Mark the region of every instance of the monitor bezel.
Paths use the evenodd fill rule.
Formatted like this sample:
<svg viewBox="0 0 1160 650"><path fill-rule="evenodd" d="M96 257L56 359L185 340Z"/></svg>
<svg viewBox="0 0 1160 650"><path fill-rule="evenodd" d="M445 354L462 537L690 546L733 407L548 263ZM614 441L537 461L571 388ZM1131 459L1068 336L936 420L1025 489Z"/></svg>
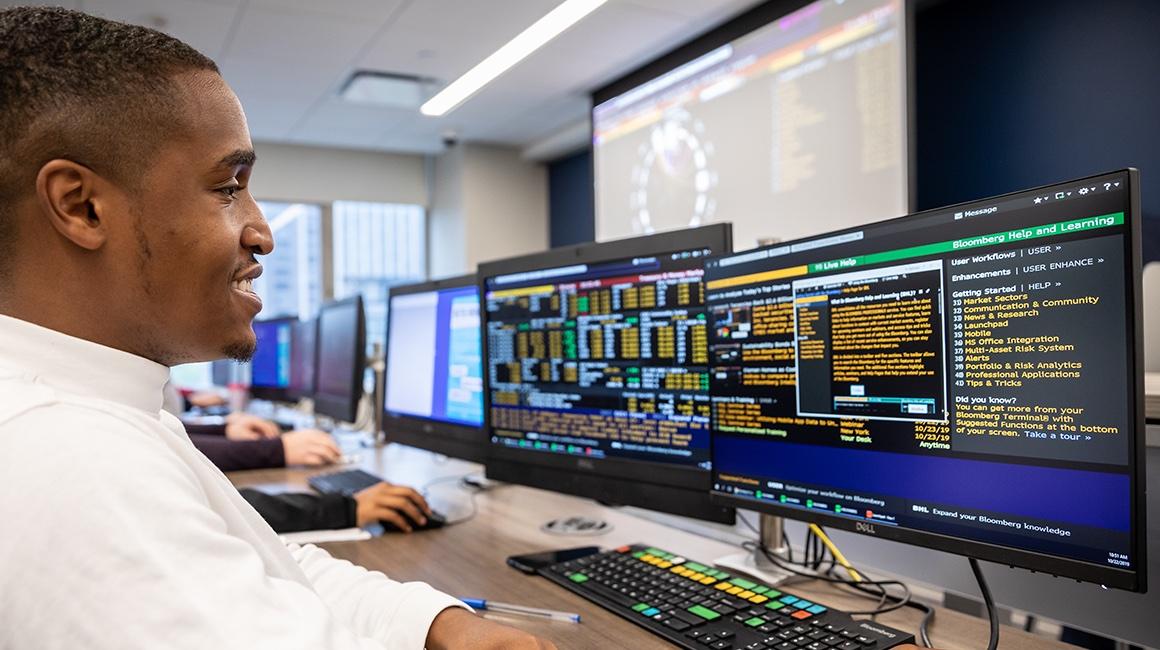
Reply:
<svg viewBox="0 0 1160 650"><path fill-rule="evenodd" d="M465 424L456 424L442 420L388 410L386 402L386 388L382 392L383 403L376 406L383 414L383 435L386 440L477 463L483 463L485 458L484 447L486 440L483 426L476 427ZM459 276L391 287L388 292L388 309L387 326L384 350L384 385L389 379L390 349L392 318L391 302L394 297L468 287L474 287L478 293L478 282L475 274Z"/></svg>
<svg viewBox="0 0 1160 650"><path fill-rule="evenodd" d="M1147 591L1146 524L1145 426L1142 395L1144 395L1141 284L1142 261L1141 240L1142 223L1138 171L1132 167L922 211L899 217L754 249L746 252L782 247L822 236L833 236L918 217L953 211L978 204L1044 192L1049 189L1112 176L1126 176L1128 197L1124 223L1128 230L1124 270L1133 300L1126 300L1128 310L1126 340L1134 340L1134 348L1127 361L1134 391L1128 398L1135 430L1129 453L1131 500L1130 509L1134 527L1131 537L1132 553L1136 568L1128 571L1089 562L914 529L871 524L816 511L810 511L732 495L711 488L711 498L720 503L767 514L826 526L1029 570L1141 593Z"/></svg>
<svg viewBox="0 0 1160 650"><path fill-rule="evenodd" d="M357 419L358 407L364 392L363 381L367 361L366 350L366 324L365 309L361 294L353 297L325 304L320 310L318 317L318 331L316 337L316 353L314 407L314 412L341 422L353 422ZM349 396L328 395L321 392L320 382L322 374L322 317L327 311L344 307L355 303L357 314L356 352L351 385L352 389Z"/></svg>
<svg viewBox="0 0 1160 650"><path fill-rule="evenodd" d="M682 467L665 463L622 459L598 459L507 449L491 441L489 349L486 331L486 284L489 277L577 263L597 263L702 248L712 249L714 255L732 250L732 229L730 223L718 223L697 228L665 232L647 236L562 247L543 252L479 264L477 271L481 311L482 352L486 365L484 369L484 425L485 465L489 478L587 497L618 505L631 505L723 523L734 523L734 508L710 502L711 471ZM616 479L626 479L632 483L619 483ZM618 489L609 490L607 486L616 484Z"/></svg>
<svg viewBox="0 0 1160 650"><path fill-rule="evenodd" d="M250 394L252 398L260 400L280 402L284 402L290 399L288 387L266 386L257 385L254 382L253 364L251 360L250 385ZM254 320L254 326L273 324L271 325L288 324L292 326L297 320L297 317L285 316L271 318L258 320Z"/></svg>
<svg viewBox="0 0 1160 650"><path fill-rule="evenodd" d="M295 400L313 397L317 386L317 376L319 320L317 317L310 319L299 319L292 325L291 362L291 384L286 387L286 394L289 399ZM293 342L295 336L293 327L311 327L314 331L314 344L312 352L314 359L312 367L313 373L310 390L299 390L293 387L293 368L295 351Z"/></svg>

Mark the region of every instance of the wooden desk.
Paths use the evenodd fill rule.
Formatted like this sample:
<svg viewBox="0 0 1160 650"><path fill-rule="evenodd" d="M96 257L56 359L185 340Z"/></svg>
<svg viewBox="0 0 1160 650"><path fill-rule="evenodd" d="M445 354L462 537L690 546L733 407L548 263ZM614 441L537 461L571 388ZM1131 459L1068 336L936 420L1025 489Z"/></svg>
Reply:
<svg viewBox="0 0 1160 650"><path fill-rule="evenodd" d="M421 580L451 595L489 599L581 613L583 621L580 625L487 615L552 640L561 648L668 648L668 643L637 626L541 578L522 574L508 567L504 560L509 555L592 544L607 548L633 543L647 543L704 562L739 550L734 546L655 523L590 501L521 486L506 485L475 496L476 515L468 521L439 530L404 535L393 534L367 541L324 544L331 554L403 581ZM480 472L480 466L453 460L439 461L428 452L391 444L384 448L363 450L360 466L395 483L422 487L436 480ZM987 622L939 607L929 633L938 648L963 649L986 647ZM259 487L270 491L307 490L306 478L320 470L281 469L231 473L230 477L237 486ZM575 515L602 519L614 525L612 531L596 537L562 537L541 532L540 525L551 519ZM816 581L788 587L793 591L842 610L866 609L869 601L846 594L829 585ZM453 520L470 511L471 496L452 480L433 483L428 491L432 498L457 504L449 516ZM1069 647L1004 626L1000 643L1005 650ZM880 622L916 633L921 614L908 608L880 616Z"/></svg>

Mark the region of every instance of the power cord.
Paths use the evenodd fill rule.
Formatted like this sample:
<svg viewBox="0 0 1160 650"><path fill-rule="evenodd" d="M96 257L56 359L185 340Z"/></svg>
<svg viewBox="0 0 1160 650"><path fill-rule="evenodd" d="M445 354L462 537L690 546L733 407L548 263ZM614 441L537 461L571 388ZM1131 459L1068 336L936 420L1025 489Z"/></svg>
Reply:
<svg viewBox="0 0 1160 650"><path fill-rule="evenodd" d="M998 647L999 631L999 625L997 611L989 588L977 560L973 558L968 558L973 573L977 581L985 603L986 609L990 624L990 633L988 646L988 650L994 650Z"/></svg>
<svg viewBox="0 0 1160 650"><path fill-rule="evenodd" d="M837 587L846 587L857 591L857 595L878 600L878 605L872 610L846 612L851 615L875 616L906 607L924 612L919 627L919 640L924 647L933 647L929 634L929 625L934 620L935 611L931 606L913 600L907 584L896 580L869 580L844 558L840 550L829 538L822 527L810 524L803 549L804 556L800 562L793 561L792 548L784 531L782 542L787 550L787 557L782 559L758 541L749 541L742 544L743 548L759 551L771 562L788 573L829 583ZM759 529L739 513L738 518L749 528L759 535ZM902 590L902 595L890 594L886 587L896 587ZM838 565L848 572L849 577L839 576L837 572ZM820 567L826 564L828 558L829 564L824 570Z"/></svg>

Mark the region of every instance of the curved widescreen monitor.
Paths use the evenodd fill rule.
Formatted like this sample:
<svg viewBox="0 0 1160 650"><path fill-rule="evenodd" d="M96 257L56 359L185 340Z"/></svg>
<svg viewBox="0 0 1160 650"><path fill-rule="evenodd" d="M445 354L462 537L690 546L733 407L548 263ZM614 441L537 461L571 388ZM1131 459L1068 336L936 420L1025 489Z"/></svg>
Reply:
<svg viewBox="0 0 1160 650"><path fill-rule="evenodd" d="M599 241L721 221L732 221L735 247L741 251L771 240L785 240L904 214L909 210L908 3L904 0L775 0L765 3L593 93L592 114L596 220L595 233Z"/></svg>
<svg viewBox="0 0 1160 650"><path fill-rule="evenodd" d="M615 504L632 505L717 521L733 521L732 509L710 503L709 404L706 347L707 332L702 279L706 258L731 250L730 225L718 225L612 242L569 247L479 265L484 341L489 477L592 498Z"/></svg>
<svg viewBox="0 0 1160 650"><path fill-rule="evenodd" d="M945 208L709 261L706 276L713 411L713 487L721 502L1128 590L1145 590L1144 445L1140 311L1140 208L1136 172L1127 170Z"/></svg>
<svg viewBox="0 0 1160 650"><path fill-rule="evenodd" d="M475 462L483 462L483 380L478 288L474 274L458 277L390 288L387 336L383 426L386 439Z"/></svg>
<svg viewBox="0 0 1160 650"><path fill-rule="evenodd" d="M270 320L254 321L253 326L257 342L255 352L251 360L251 395L258 399L281 401L288 399L287 390L290 382L291 366L291 331L296 319L292 318L279 318Z"/></svg>
<svg viewBox="0 0 1160 650"><path fill-rule="evenodd" d="M314 398L314 412L345 422L353 422L357 416L358 405L363 393L363 378L366 360L365 314L361 295L325 305L319 311L317 342L317 374Z"/></svg>

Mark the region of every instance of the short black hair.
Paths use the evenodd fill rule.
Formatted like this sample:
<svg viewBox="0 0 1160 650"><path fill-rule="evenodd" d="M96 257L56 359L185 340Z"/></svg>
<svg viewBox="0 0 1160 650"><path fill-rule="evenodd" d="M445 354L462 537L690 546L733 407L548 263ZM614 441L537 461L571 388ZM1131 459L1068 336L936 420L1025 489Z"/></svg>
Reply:
<svg viewBox="0 0 1160 650"><path fill-rule="evenodd" d="M215 62L179 40L149 28L121 23L61 8L19 7L0 10L0 277L16 236L14 203L34 190L35 175L46 162L58 158L72 160L125 184L146 168L158 147L175 128L179 105L178 88L173 79L179 73L203 70L219 73Z"/></svg>

